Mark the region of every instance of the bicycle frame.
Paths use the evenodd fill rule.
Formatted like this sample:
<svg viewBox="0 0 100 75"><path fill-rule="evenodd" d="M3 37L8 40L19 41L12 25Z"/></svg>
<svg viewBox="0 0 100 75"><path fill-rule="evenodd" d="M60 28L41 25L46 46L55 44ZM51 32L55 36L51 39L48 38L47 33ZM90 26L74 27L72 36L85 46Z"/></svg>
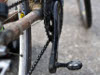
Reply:
<svg viewBox="0 0 100 75"><path fill-rule="evenodd" d="M17 75L27 75L27 73L28 73L31 66L31 27L29 28L28 29L24 31L22 35L20 35L20 51L19 49L20 53L18 54L23 55L23 57L19 57L19 74ZM18 10L20 11L21 8L21 10L22 10L20 14L20 12L19 13L19 19L20 17L22 12L23 13L26 15L30 12L29 8L26 2L23 2L25 3L21 3L23 4L18 6ZM23 68L23 66L24 66L24 67Z"/></svg>
<svg viewBox="0 0 100 75"><path fill-rule="evenodd" d="M13 23L14 23L15 26L16 23L17 26L14 27L12 28L14 29L11 28L12 26L10 24L11 27L10 27L11 29L8 28L8 29L5 27L7 29L2 32L1 32L0 36L1 34L0 38L0 42L1 40L0 45L5 45L2 47L0 46L0 60L2 57L1 56L5 56L7 53L8 52L6 47L7 47L8 44L12 41L18 38L14 36L18 36L23 33L22 32L21 30L20 32L21 28L20 27L24 27L22 28L23 30L23 31L27 29L31 26L30 24L39 19L41 19L41 17L40 12L41 14L40 10L40 9L33 12L31 12L26 16L22 19L21 20L25 21L23 22L19 20L16 22L15 22L11 23L13 25ZM26 32L25 32L24 36L28 35L25 40L24 42L28 42L26 43L27 49L26 47L26 53L28 53L27 50L28 52L27 47L29 50L31 50L31 46L31 44L27 44L32 41L27 40L31 38L32 37L27 37L31 35L27 33L31 31L29 30ZM2 74L1 73L0 75L3 75L4 75L4 74L7 70L9 68L10 64L11 63L11 59L9 59L10 62L7 63L8 66L4 67L0 67L0 73L2 72ZM20 75L24 74L22 72L24 71L19 72ZM23 56L19 54L18 56L21 58L22 56L23 58ZM16 35L16 31L15 31L16 29L18 33ZM30 17L31 17L31 20L30 22L29 16ZM22 51L25 51L25 47L24 45L24 50ZM29 59L26 63L27 65L28 61L30 61ZM28 66L26 66L27 68L27 72L28 70ZM30 60L30 56L28 57ZM26 69L24 72L26 73ZM31 51L30 52L29 54L32 55L30 54L31 52ZM4 59L3 62L5 62ZM1 64L0 64L1 66L3 65ZM26 25L24 26L21 25ZM31 16L33 16L32 18ZM2 62L1 60L0 62ZM22 64L21 66L23 66ZM23 24L24 23L26 24ZM19 25L21 26L19 26L18 25Z"/></svg>
<svg viewBox="0 0 100 75"><path fill-rule="evenodd" d="M27 10L29 8L26 8L28 6L24 3L24 5L23 5L25 8L21 7L18 7L18 10L22 12L19 12L18 14L20 18L20 14L23 13L26 15L26 16L16 22L14 22L11 24L9 25L14 25L12 24L17 25L13 28L15 28L15 30L13 29L7 30L9 31L4 30L2 33L1 31L2 37L0 35L0 40L3 40L4 41L2 42L0 41L0 45L4 45L5 48L7 45L8 44L12 41L20 35L20 50L19 59L20 60L19 63L20 68L19 69L19 75L27 75L27 72L28 74L30 68L31 63L30 61L32 60L30 60L31 56L31 51L28 50L31 50L31 28L30 30L31 25L29 24L31 24L35 21L42 18L47 19L47 17L52 17L51 16L53 17L53 22L56 22L51 26L55 26L53 28L53 33L52 36L55 37L57 37L54 35L54 31L56 31L56 29L58 33L57 27L58 25L58 15L59 15L57 11L55 11L59 8L58 7L59 2L61 6L61 9L64 9L62 8L63 4L63 0L59 1L61 0L52 0L53 1L49 3L51 3L50 7L51 5L51 9L47 9L50 11L50 14L47 16L48 12L47 15L45 11L45 6L41 6L43 7L42 11L42 15L41 12L41 8L37 10L33 11L35 12L29 12L31 11ZM82 68L82 63L78 61L79 62L74 61L76 62L72 61L67 63L60 63L56 60L58 60L57 56L58 56L57 50L58 51L55 47L51 52L50 64L49 67L50 73L55 73L57 68L61 67L65 67L69 69L70 70L78 70ZM54 39L50 39L49 37L49 40L52 44L55 40ZM59 40L59 36L57 36L58 37L57 42L52 45L54 45L58 44ZM7 50L8 49L4 48L2 50L5 54ZM5 40L7 41L4 40L2 39L4 39L4 37L7 39L9 39L9 41ZM23 33L21 32L24 31L24 32L24 34L22 35L19 34ZM11 62L9 60L9 66ZM38 62L34 64L36 65L34 66L36 66ZM26 66L28 64L30 64L30 65ZM46 45L45 49L47 47ZM2 53L1 53L1 54L5 55ZM48 0L50 1L52 1L50 0ZM19 26L18 24L19 22ZM27 30L25 31L23 30ZM57 34L59 35L59 33ZM2 75L4 75L3 73ZM62 13L61 14L62 16ZM30 56L27 56L28 55Z"/></svg>

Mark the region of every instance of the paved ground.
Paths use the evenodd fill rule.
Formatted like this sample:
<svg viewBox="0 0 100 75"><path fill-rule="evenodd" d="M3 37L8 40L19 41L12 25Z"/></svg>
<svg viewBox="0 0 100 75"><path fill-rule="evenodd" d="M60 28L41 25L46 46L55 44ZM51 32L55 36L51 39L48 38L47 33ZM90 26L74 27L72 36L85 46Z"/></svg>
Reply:
<svg viewBox="0 0 100 75"><path fill-rule="evenodd" d="M93 17L93 24L92 28L88 30L84 28L83 24L82 23L80 18L79 11L77 4L77 0L64 0L64 23L61 37L60 41L59 50L59 61L62 62L67 62L73 60L79 60L83 62L83 68L81 70L77 71L70 71L67 69L58 69L56 74L52 74L55 75L100 75L100 45L100 25L100 14L99 16L100 11L99 6L100 8L100 0L90 0L92 1ZM47 39L45 35L45 31L43 23L42 22L32 27L32 37L33 57L33 61L39 53L45 43L46 39ZM50 44L47 50L43 56L36 69L33 73L32 75L50 75L48 71L48 67L49 59L51 50L51 46ZM13 75L15 75L14 73Z"/></svg>

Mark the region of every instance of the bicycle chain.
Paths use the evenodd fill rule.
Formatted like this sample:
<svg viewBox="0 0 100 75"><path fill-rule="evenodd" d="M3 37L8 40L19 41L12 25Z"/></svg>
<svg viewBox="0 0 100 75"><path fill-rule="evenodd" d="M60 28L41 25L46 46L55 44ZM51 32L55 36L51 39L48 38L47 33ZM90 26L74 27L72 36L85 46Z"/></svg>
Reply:
<svg viewBox="0 0 100 75"><path fill-rule="evenodd" d="M41 51L37 58L33 64L30 70L29 69L29 73L26 75L31 75L32 73L35 69L42 56L46 50L50 42L50 40L48 40Z"/></svg>
<svg viewBox="0 0 100 75"><path fill-rule="evenodd" d="M50 24L51 17L50 19L51 15L49 12L48 10L47 12L47 8L45 3L47 2L44 2L44 4L45 4L43 8L44 21L45 27L44 25L46 33L48 40L46 44L45 46L44 44L44 46L37 58L33 64L30 70L29 69L29 73L26 75L31 75L32 73L35 69L37 65L45 51L46 51L47 47L52 40L52 35L49 34L50 31L53 35L53 31L49 28L51 28L49 24ZM43 0L45 1L47 0Z"/></svg>
<svg viewBox="0 0 100 75"><path fill-rule="evenodd" d="M51 39L51 35L49 35L50 28L49 24L50 18L50 13L46 11L46 7L47 8L44 4L43 10L44 20L45 27L44 25L46 33L48 40L41 51L37 58L33 64L27 75L31 75L32 73L35 69L38 63L43 55L47 48L47 47L51 41L52 37ZM45 5L45 2L44 3Z"/></svg>

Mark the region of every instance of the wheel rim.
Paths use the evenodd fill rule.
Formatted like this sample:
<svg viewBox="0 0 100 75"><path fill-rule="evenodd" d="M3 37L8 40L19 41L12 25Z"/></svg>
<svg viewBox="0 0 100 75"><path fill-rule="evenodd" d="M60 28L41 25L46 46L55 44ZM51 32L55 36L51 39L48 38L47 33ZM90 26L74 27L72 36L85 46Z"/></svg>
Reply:
<svg viewBox="0 0 100 75"><path fill-rule="evenodd" d="M81 14L85 24L85 26L87 22L86 21L86 12L85 7L84 0L80 0L79 3L80 1L80 6Z"/></svg>
<svg viewBox="0 0 100 75"><path fill-rule="evenodd" d="M82 17L83 22L86 28L90 28L92 24L92 17L91 4L90 0L77 0L79 1L78 4L79 2L80 13Z"/></svg>

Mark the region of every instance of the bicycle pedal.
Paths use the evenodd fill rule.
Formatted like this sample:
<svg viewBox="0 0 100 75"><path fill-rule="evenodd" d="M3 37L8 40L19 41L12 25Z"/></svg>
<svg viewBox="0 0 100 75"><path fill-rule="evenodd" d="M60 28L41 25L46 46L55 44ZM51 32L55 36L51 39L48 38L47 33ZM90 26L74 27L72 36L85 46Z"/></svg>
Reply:
<svg viewBox="0 0 100 75"><path fill-rule="evenodd" d="M77 70L81 69L83 65L82 64L80 61L71 61L67 63L67 68L70 70Z"/></svg>

